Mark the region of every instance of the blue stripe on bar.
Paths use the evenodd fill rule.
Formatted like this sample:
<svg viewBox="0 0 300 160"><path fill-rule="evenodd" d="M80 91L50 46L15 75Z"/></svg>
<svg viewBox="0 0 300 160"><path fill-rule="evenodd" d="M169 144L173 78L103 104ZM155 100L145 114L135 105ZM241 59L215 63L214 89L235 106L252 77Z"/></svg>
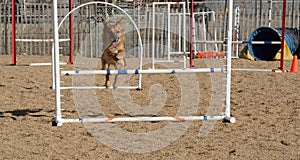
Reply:
<svg viewBox="0 0 300 160"><path fill-rule="evenodd" d="M135 74L139 74L139 72L136 68L135 73Z"/></svg>
<svg viewBox="0 0 300 160"><path fill-rule="evenodd" d="M118 70L118 74L127 74L127 70Z"/></svg>
<svg viewBox="0 0 300 160"><path fill-rule="evenodd" d="M78 74L79 72L79 70L75 70L75 73Z"/></svg>
<svg viewBox="0 0 300 160"><path fill-rule="evenodd" d="M176 72L174 69L170 72L173 74L177 73Z"/></svg>
<svg viewBox="0 0 300 160"><path fill-rule="evenodd" d="M110 70L107 70L107 73L105 74L110 75Z"/></svg>
<svg viewBox="0 0 300 160"><path fill-rule="evenodd" d="M255 43L255 41L242 41L242 44L256 44ZM260 41L264 44L272 44L272 41ZM253 43L253 42L254 42L254 43Z"/></svg>
<svg viewBox="0 0 300 160"><path fill-rule="evenodd" d="M207 120L207 116L203 116L203 120Z"/></svg>
<svg viewBox="0 0 300 160"><path fill-rule="evenodd" d="M210 72L212 73L215 72L214 68L210 68Z"/></svg>
<svg viewBox="0 0 300 160"><path fill-rule="evenodd" d="M250 41L242 41L242 44L246 44L251 42Z"/></svg>
<svg viewBox="0 0 300 160"><path fill-rule="evenodd" d="M264 44L272 44L272 41L264 41Z"/></svg>

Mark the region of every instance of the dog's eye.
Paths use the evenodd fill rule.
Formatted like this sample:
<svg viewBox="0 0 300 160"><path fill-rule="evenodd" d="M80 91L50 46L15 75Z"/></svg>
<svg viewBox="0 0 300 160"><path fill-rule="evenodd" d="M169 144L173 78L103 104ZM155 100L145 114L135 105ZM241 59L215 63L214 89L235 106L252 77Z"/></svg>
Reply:
<svg viewBox="0 0 300 160"><path fill-rule="evenodd" d="M121 33L119 32L121 31L117 31L117 34Z"/></svg>

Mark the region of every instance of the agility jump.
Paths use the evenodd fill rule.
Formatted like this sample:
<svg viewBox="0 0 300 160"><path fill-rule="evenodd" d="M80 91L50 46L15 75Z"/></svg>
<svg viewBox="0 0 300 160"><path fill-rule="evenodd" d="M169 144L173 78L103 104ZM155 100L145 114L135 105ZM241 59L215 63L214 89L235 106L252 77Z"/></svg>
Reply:
<svg viewBox="0 0 300 160"><path fill-rule="evenodd" d="M230 116L230 97L231 75L231 63L232 25L233 13L232 15L233 2L234 1L230 0L229 22L228 41L228 53L226 65L227 69L219 68L209 68L189 69L185 68L181 69L170 69L148 70L143 70L142 67L143 47L140 34L134 22L130 16L122 9L116 5L104 2L90 2L79 6L68 13L59 25L57 21L57 1L53 0L53 9L54 33L54 55L54 67L55 79L56 109L55 116L53 120L53 125L60 126L64 123L83 122L120 122L147 121L175 121L210 120L222 120L234 123L236 118ZM93 74L91 75L100 74L138 74L140 77L139 82L139 86L141 89L141 74L159 74L192 73L199 73L203 72L209 73L218 72L222 72L226 73L226 96L225 109L224 113L220 113L219 115L195 116L183 116L143 117L130 117L108 118L78 118L66 119L62 117L61 100L61 90L67 88L62 88L60 82L60 77L63 75L80 75ZM133 23L136 30L139 38L140 60L140 69L136 70L86 70L64 71L60 71L59 60L59 36L58 32L59 28L62 23L72 12L78 8L90 4L102 4L109 5L118 9L124 13L130 20Z"/></svg>

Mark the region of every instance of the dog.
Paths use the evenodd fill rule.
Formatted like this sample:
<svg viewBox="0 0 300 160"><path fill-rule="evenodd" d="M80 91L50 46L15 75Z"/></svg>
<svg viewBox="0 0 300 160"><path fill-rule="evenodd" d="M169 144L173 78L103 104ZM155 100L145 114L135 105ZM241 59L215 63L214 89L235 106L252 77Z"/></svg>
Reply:
<svg viewBox="0 0 300 160"><path fill-rule="evenodd" d="M124 23L125 19L124 17L114 24L112 24L108 23L107 19L104 19L103 22L104 26L103 33L102 39L103 37L103 48L106 48L105 49L101 57L102 66L101 70L107 70L111 69L110 66L113 66L116 71L120 66L124 66L126 65L125 58L125 44L124 27ZM111 86L109 78L109 75L106 75L105 85L107 89ZM117 74L114 81L113 86L116 89Z"/></svg>

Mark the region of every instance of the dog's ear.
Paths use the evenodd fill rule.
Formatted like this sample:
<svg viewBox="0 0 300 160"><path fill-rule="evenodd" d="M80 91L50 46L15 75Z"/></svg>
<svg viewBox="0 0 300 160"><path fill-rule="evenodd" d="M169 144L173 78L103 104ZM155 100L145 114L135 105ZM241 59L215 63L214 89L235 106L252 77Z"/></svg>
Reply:
<svg viewBox="0 0 300 160"><path fill-rule="evenodd" d="M105 26L109 26L110 24L108 22L109 19L104 17L102 17L102 21L104 25Z"/></svg>
<svg viewBox="0 0 300 160"><path fill-rule="evenodd" d="M107 20L104 18L102 18L102 21L105 26L109 25L108 24Z"/></svg>
<svg viewBox="0 0 300 160"><path fill-rule="evenodd" d="M119 25L124 25L125 19L123 16L116 24Z"/></svg>

